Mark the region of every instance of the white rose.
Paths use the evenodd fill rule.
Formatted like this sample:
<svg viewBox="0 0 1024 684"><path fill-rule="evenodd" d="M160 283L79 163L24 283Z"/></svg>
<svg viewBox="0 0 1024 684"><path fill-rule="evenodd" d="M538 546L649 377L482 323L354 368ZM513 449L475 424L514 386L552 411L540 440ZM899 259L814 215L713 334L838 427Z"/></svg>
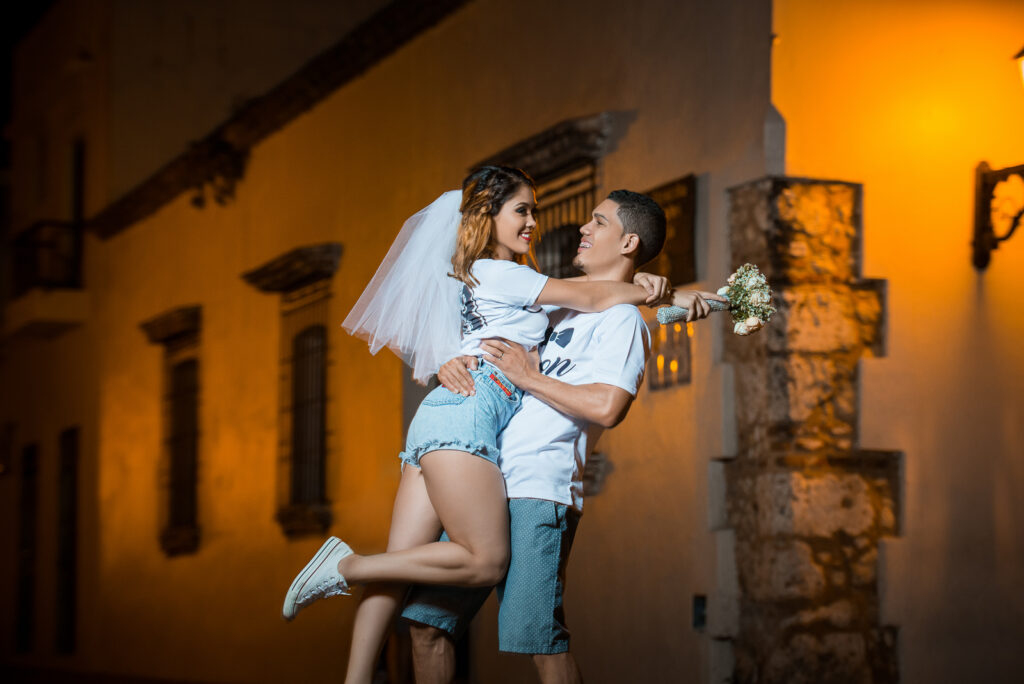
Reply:
<svg viewBox="0 0 1024 684"><path fill-rule="evenodd" d="M733 285L735 282L736 278L736 274L734 273L728 277L727 282L729 285Z"/></svg>
<svg viewBox="0 0 1024 684"><path fill-rule="evenodd" d="M748 317L743 323L746 328L751 332L759 330L763 325L762 321L755 317Z"/></svg>
<svg viewBox="0 0 1024 684"><path fill-rule="evenodd" d="M734 324L733 332L738 335L749 335L750 331L742 320Z"/></svg>
<svg viewBox="0 0 1024 684"><path fill-rule="evenodd" d="M724 297L728 297L729 287L727 286L723 286L717 290L717 294Z"/></svg>

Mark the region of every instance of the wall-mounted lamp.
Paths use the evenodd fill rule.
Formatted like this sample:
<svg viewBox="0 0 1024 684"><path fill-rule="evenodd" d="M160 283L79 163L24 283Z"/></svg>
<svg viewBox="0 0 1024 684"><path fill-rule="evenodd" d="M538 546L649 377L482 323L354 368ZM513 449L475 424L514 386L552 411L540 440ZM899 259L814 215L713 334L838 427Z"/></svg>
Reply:
<svg viewBox="0 0 1024 684"><path fill-rule="evenodd" d="M988 267L991 257L991 252L997 248L1001 242L1008 240L1020 225L1024 212L1024 196L1018 197L1006 196L999 198L998 206L993 206L998 185L1010 188L1013 177L1016 177L1018 187L1024 184L1024 165L993 170L983 161L976 168L975 217L973 248L973 263L976 269L983 270ZM1000 222L1007 221L1007 228L1002 235L996 235L993 218L998 213ZM1024 47L1013 57L1020 67L1022 81L1024 81Z"/></svg>
<svg viewBox="0 0 1024 684"><path fill-rule="evenodd" d="M1018 66L1020 67L1022 80L1024 80L1024 47L1015 55L1014 59L1017 61Z"/></svg>

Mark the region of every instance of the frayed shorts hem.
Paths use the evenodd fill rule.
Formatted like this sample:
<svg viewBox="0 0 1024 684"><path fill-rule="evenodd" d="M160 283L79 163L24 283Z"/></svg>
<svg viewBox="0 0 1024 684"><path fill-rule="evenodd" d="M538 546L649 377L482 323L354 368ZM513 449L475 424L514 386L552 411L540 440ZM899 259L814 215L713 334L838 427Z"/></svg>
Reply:
<svg viewBox="0 0 1024 684"><path fill-rule="evenodd" d="M496 465L498 457L498 450L491 445L481 442L461 440L431 440L422 444L407 449L399 454L402 464L420 467L420 459L429 452L440 450L452 450L464 452L480 457Z"/></svg>

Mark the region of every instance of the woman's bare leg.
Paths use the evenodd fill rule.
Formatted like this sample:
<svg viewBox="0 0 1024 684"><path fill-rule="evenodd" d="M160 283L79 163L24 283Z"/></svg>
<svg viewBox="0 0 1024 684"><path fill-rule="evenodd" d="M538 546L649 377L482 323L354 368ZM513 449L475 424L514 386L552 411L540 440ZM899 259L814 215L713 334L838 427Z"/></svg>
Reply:
<svg viewBox="0 0 1024 684"><path fill-rule="evenodd" d="M367 584L357 610L353 630L346 679L346 684L370 684L380 651L397 608L407 589L406 583ZM387 549L388 553L437 541L441 531L441 524L431 504L420 468L405 466L403 470L394 505Z"/></svg>
<svg viewBox="0 0 1024 684"><path fill-rule="evenodd" d="M503 477L496 465L482 458L461 451L439 450L424 455L421 460L422 473L430 501L451 541L430 543L399 551L367 556L351 555L339 561L338 570L350 583L391 582L488 586L499 582L507 568L509 553L509 533L508 510Z"/></svg>

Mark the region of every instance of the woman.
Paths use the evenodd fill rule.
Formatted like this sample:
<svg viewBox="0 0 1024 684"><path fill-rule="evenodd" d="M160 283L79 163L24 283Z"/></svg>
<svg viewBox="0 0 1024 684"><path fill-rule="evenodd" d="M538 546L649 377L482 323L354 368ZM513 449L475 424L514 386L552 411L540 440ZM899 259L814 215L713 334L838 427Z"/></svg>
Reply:
<svg viewBox="0 0 1024 684"><path fill-rule="evenodd" d="M643 286L614 282L579 282L550 279L513 260L528 253L534 230L534 183L524 172L506 167L482 167L464 180L462 193L447 193L407 222L384 262L344 325L352 332L368 336L372 349L388 344L413 366L416 379L425 380L441 363L458 354L480 355L480 340L500 336L530 348L541 342L548 322L539 306L550 305L597 312L619 303L641 304L653 298ZM346 593L350 583L393 583L368 587L357 612L347 682L369 682L382 639L408 582L484 586L499 582L508 563L508 515L502 476L497 466L497 436L519 405L521 393L497 368L483 361L474 375L476 394L468 397L438 387L425 398L412 422L402 459L404 466L395 504L387 553L357 556L340 539L329 539L291 584L283 611L287 620L317 598ZM451 279L432 255L450 254ZM457 336L460 298L462 325L461 342ZM451 541L436 541L443 527Z"/></svg>

